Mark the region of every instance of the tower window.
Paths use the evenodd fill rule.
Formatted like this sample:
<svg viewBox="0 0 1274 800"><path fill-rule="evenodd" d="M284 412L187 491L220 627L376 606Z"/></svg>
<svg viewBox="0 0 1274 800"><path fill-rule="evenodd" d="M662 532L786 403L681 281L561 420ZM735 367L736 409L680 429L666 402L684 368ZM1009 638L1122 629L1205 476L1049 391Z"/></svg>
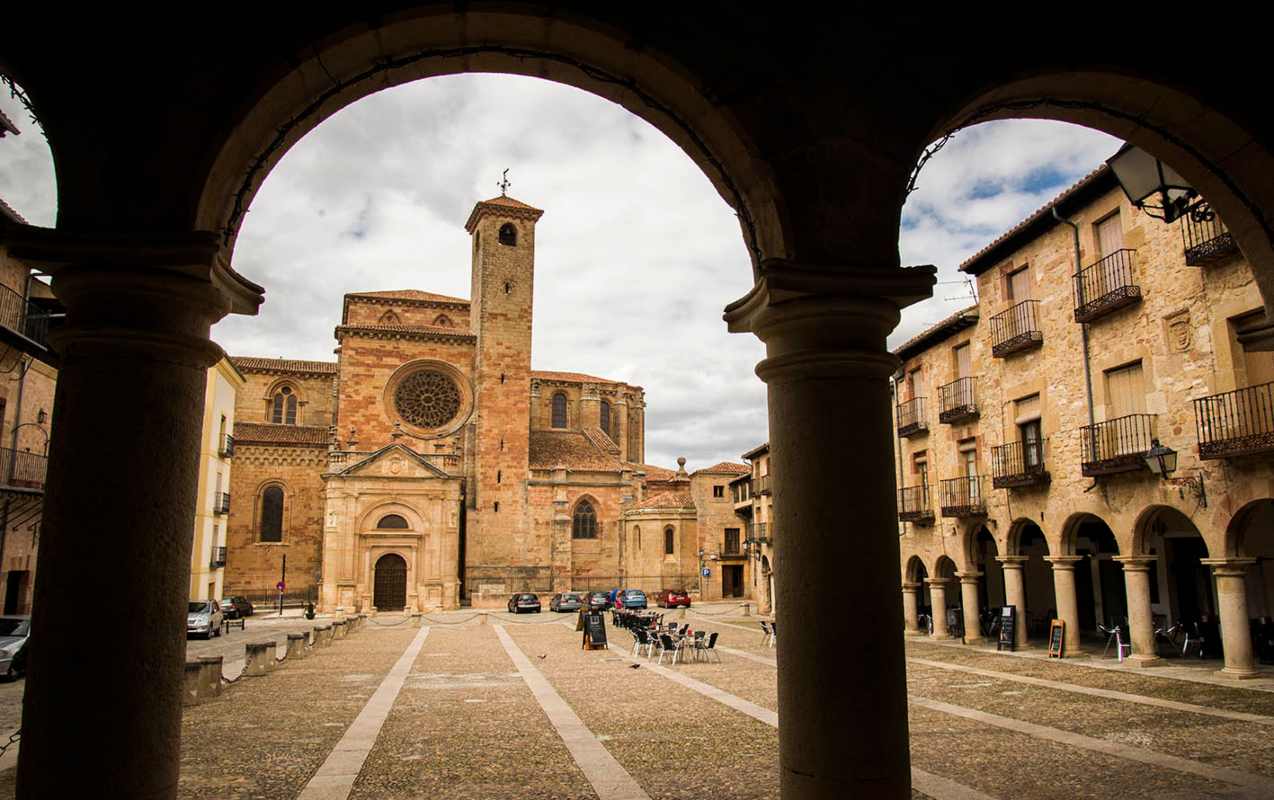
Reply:
<svg viewBox="0 0 1274 800"><path fill-rule="evenodd" d="M272 400L271 421L275 423L292 425L296 424L297 409L298 399L290 386L282 386L274 396Z"/></svg>
<svg viewBox="0 0 1274 800"><path fill-rule="evenodd" d="M264 542L282 542L282 527L284 504L284 494L282 488L277 485L271 485L264 489L261 498L259 528L259 541Z"/></svg>
<svg viewBox="0 0 1274 800"><path fill-rule="evenodd" d="M500 504L498 500L493 503L493 511L498 514Z"/></svg>
<svg viewBox="0 0 1274 800"><path fill-rule="evenodd" d="M511 293L512 288L512 284L509 280L504 283L504 292L506 295Z"/></svg>
<svg viewBox="0 0 1274 800"><path fill-rule="evenodd" d="M448 316L444 314L440 314L434 319L433 325L437 327L445 327L449 328L454 326L454 324Z"/></svg>
<svg viewBox="0 0 1274 800"><path fill-rule="evenodd" d="M497 470L497 484L500 484L502 481L502 470Z"/></svg>
<svg viewBox="0 0 1274 800"><path fill-rule="evenodd" d="M498 240L501 245L516 246L517 242L517 231L516 226L511 223L505 223L500 228L498 234Z"/></svg>
<svg viewBox="0 0 1274 800"><path fill-rule="evenodd" d="M608 401L602 400L600 406L600 428L610 436L611 407Z"/></svg>
<svg viewBox="0 0 1274 800"><path fill-rule="evenodd" d="M553 396L552 403L552 419L551 424L553 428L567 428L567 399L565 393L559 392Z"/></svg>
<svg viewBox="0 0 1274 800"><path fill-rule="evenodd" d="M583 499L577 506L573 515L572 524L572 539L597 539L597 526L596 513L591 503Z"/></svg>
<svg viewBox="0 0 1274 800"><path fill-rule="evenodd" d="M501 372L500 377L500 383L503 384L506 382L506 374Z"/></svg>
<svg viewBox="0 0 1274 800"><path fill-rule="evenodd" d="M664 549L666 555L674 555L675 549L675 532L674 527L670 526L664 529Z"/></svg>
<svg viewBox="0 0 1274 800"><path fill-rule="evenodd" d="M401 325L401 318L392 309L384 312L379 320L379 324L384 325Z"/></svg>

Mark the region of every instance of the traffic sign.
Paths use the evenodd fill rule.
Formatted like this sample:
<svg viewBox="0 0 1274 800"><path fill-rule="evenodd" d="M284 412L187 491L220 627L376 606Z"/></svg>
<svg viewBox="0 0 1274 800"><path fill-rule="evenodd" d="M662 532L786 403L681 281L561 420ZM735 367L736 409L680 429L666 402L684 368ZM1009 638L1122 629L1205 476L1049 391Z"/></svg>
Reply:
<svg viewBox="0 0 1274 800"><path fill-rule="evenodd" d="M702 569L702 576L705 577L709 577L711 573L711 569L706 567Z"/></svg>

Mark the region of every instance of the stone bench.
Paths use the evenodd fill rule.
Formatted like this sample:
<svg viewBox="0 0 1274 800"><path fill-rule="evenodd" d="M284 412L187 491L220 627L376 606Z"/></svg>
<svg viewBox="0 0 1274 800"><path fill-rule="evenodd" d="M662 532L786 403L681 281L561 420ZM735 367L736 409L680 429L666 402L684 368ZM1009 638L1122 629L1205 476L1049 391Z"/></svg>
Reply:
<svg viewBox="0 0 1274 800"><path fill-rule="evenodd" d="M287 636L287 643L286 658L305 658L307 654L307 647L308 633L299 632L297 633L289 633Z"/></svg>
<svg viewBox="0 0 1274 800"><path fill-rule="evenodd" d="M339 619L332 622L333 630L333 639L344 639L348 632L348 621L344 619Z"/></svg>
<svg viewBox="0 0 1274 800"><path fill-rule="evenodd" d="M329 623L325 623L314 627L314 647L325 647L331 644L334 635L333 626Z"/></svg>
<svg viewBox="0 0 1274 800"><path fill-rule="evenodd" d="M249 643L245 646L245 661L244 676L257 677L262 676L273 670L276 664L276 643L273 641Z"/></svg>

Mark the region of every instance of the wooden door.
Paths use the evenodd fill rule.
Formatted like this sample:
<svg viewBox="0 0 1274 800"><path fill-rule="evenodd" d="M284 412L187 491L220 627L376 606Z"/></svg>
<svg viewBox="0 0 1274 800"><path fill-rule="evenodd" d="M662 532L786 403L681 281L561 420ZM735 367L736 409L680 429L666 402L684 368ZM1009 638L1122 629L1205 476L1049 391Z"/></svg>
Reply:
<svg viewBox="0 0 1274 800"><path fill-rule="evenodd" d="M1141 435L1142 429L1138 420L1116 421L1121 418L1136 414L1144 414L1146 410L1142 365L1137 363L1106 372L1107 400L1106 418L1108 422L1099 446L1104 452L1099 455L1101 459L1144 451L1149 447L1149 440Z"/></svg>
<svg viewBox="0 0 1274 800"><path fill-rule="evenodd" d="M967 343L955 348L957 378L962 378L971 377L972 373L970 347Z"/></svg>
<svg viewBox="0 0 1274 800"><path fill-rule="evenodd" d="M1030 273L1029 268L1023 268L1011 273L1008 277L1008 298L1011 304L1016 304L1031 299Z"/></svg>
<svg viewBox="0 0 1274 800"><path fill-rule="evenodd" d="M407 564L403 558L395 554L385 554L378 559L375 566L373 605L377 610L404 610L406 603Z"/></svg>
<svg viewBox="0 0 1274 800"><path fill-rule="evenodd" d="M1119 250L1124 248L1124 241L1120 215L1116 213L1098 222L1095 227L1099 258L1104 258Z"/></svg>
<svg viewBox="0 0 1274 800"><path fill-rule="evenodd" d="M1096 235L1100 265L1092 279L1093 283L1087 288L1093 292L1093 297L1086 298L1102 297L1120 287L1123 282L1120 273L1120 258L1107 258L1124 247L1123 233L1120 216L1118 212L1096 224Z"/></svg>

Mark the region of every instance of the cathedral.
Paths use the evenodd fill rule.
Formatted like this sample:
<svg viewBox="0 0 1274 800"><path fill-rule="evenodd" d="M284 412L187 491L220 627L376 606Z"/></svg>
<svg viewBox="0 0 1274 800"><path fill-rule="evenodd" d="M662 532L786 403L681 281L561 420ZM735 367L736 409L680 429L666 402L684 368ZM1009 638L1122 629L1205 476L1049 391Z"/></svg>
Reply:
<svg viewBox="0 0 1274 800"><path fill-rule="evenodd" d="M741 523L725 486L750 468L727 462L691 473L644 464L645 400L643 388L586 374L531 370L535 226L543 211L503 195L476 204L464 227L472 239L471 296L469 300L412 290L347 293L336 333L336 362L231 357L247 381L235 404L233 475L224 506L228 516L225 593L267 597L281 580L288 596L313 598L321 610L426 609L502 605L511 592L579 591L620 586L686 589L705 599L744 596L749 560L739 547Z"/></svg>

